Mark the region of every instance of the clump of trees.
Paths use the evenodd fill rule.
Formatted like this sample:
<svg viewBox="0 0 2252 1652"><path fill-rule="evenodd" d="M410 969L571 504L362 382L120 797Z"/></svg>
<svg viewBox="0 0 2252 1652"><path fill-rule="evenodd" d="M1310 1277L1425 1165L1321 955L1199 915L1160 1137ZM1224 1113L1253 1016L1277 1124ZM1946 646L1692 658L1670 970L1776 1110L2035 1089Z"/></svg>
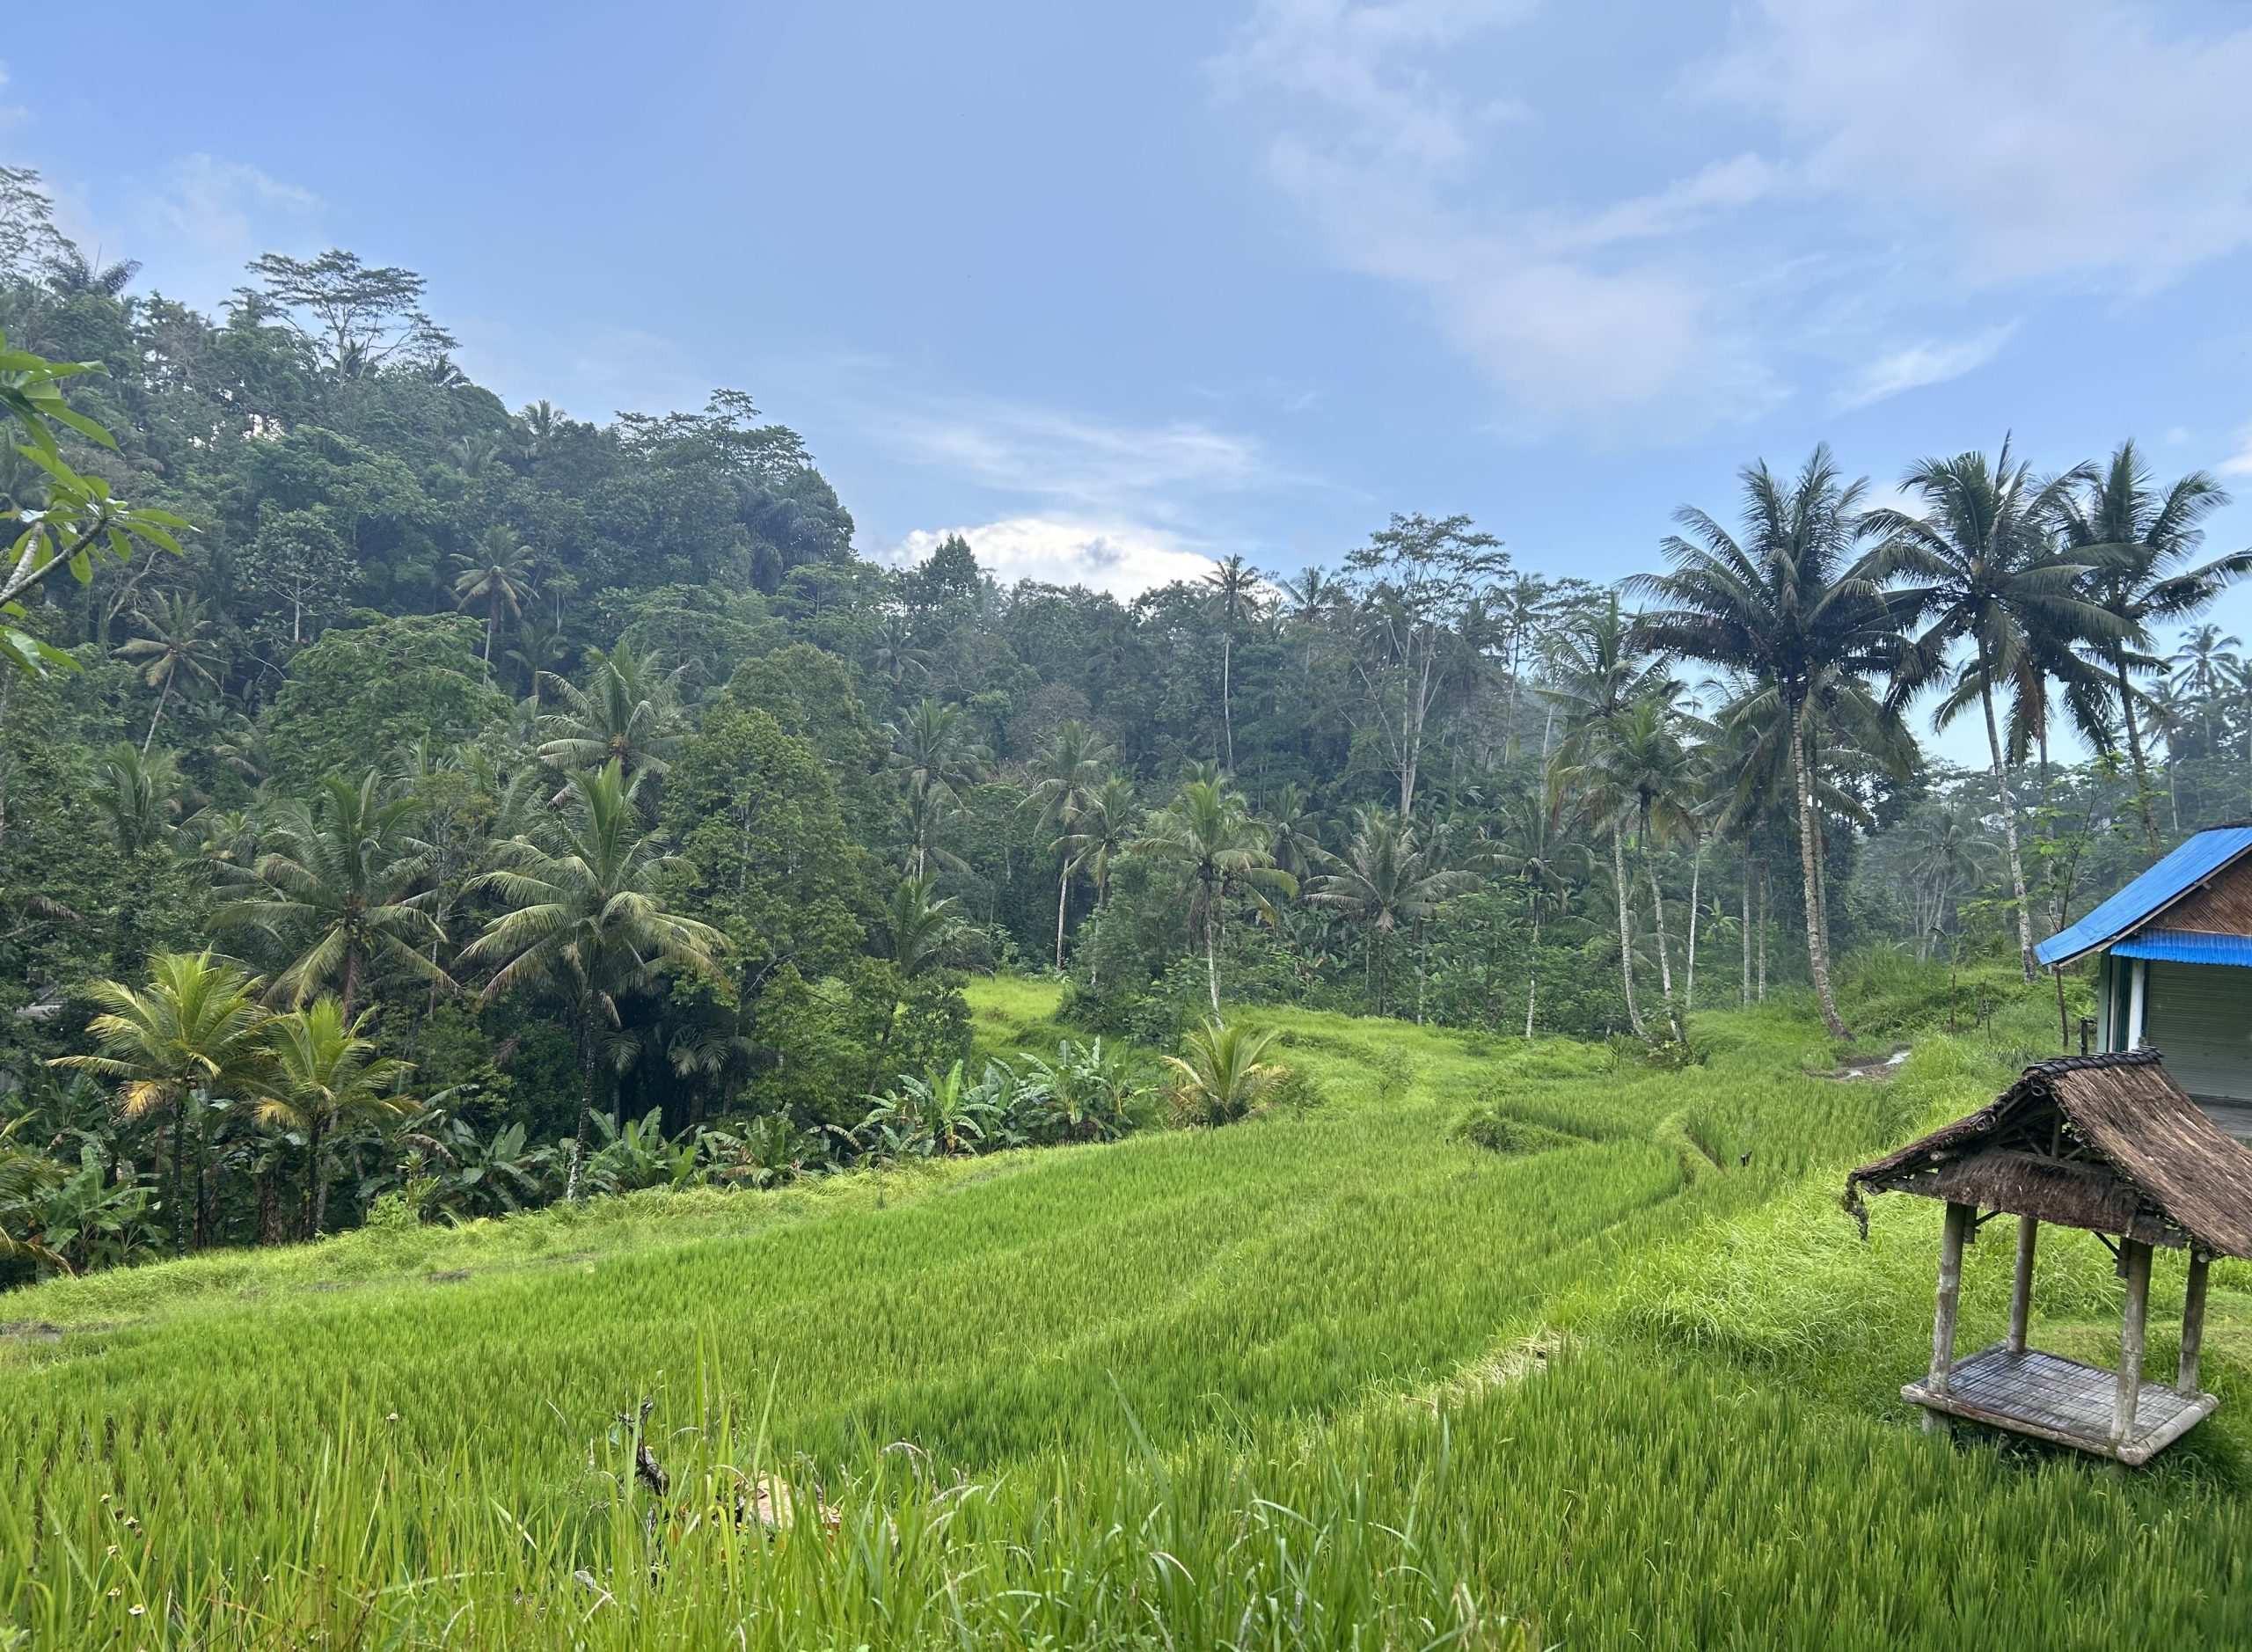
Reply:
<svg viewBox="0 0 2252 1652"><path fill-rule="evenodd" d="M2137 448L2043 473L2010 448L1919 461L1885 509L1823 449L1794 471L1748 465L1733 511L1681 510L1651 572L1613 588L1538 573L1465 517L1398 515L1327 568L1265 574L1241 557L1136 598L990 579L959 537L903 570L855 554L851 518L798 435L726 389L698 411L583 421L544 401L511 411L459 370L419 276L347 254L261 259L219 316L135 291L129 266L98 272L57 233L33 174L6 170L0 262L0 509L11 549L0 607L0 1206L18 1267L93 1266L164 1246L270 1240L358 1222L378 1198L457 1217L685 1178L759 1187L829 1162L1105 1137L1153 1106L1125 1044L1178 1052L1169 1092L1182 1116L1214 1122L1257 1108L1269 1076L1239 1006L1287 1002L1510 1032L1683 1041L1700 1011L1797 991L1843 1036L1839 975L1875 948L2031 970L2029 944L2190 829L2252 808L2252 676L2238 640L2197 619L2252 558L2203 546L2212 479L2154 479ZM1049 970L1092 1042L980 1070L970 1060L967 972ZM162 1075L128 1044L186 1015L189 961L241 1047ZM1919 724L1973 717L1988 760L1959 773L1919 747Z"/></svg>

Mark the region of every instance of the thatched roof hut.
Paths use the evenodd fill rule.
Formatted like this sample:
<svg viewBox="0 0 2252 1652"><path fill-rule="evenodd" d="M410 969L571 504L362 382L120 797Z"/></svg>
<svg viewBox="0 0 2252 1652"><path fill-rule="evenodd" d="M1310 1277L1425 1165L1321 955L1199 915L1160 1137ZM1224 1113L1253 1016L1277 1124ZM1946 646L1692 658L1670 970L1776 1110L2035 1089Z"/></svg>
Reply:
<svg viewBox="0 0 2252 1652"><path fill-rule="evenodd" d="M1902 1393L1926 1409L1927 1427L1944 1416L1965 1417L2139 1465L2210 1414L2218 1402L2197 1385L2208 1264L2216 1254L2252 1259L2252 1151L2226 1134L2168 1076L2159 1051L2144 1049L2037 1063L1990 1105L1848 1174L1845 1203L1867 1233L1865 1193L1906 1192L1947 1202L1930 1373ZM2027 1347L2036 1229L2044 1222L2094 1232L2111 1244L2127 1283L2120 1370L2109 1372ZM1963 1250L1985 1222L2006 1213L2018 1217L2016 1266L2008 1339L1958 1362L1953 1350ZM2186 1249L2189 1258L2179 1373L2172 1389L2142 1381L2141 1369L2153 1247Z"/></svg>
<svg viewBox="0 0 2252 1652"><path fill-rule="evenodd" d="M2192 1246L2210 1254L2252 1259L2252 1151L2218 1128L2168 1074L2160 1051L2147 1048L2131 1052L2049 1060L2026 1068L2017 1082L1985 1107L1848 1175L1848 1203L1866 1226L1861 1192L1904 1191L2176 1249Z"/></svg>

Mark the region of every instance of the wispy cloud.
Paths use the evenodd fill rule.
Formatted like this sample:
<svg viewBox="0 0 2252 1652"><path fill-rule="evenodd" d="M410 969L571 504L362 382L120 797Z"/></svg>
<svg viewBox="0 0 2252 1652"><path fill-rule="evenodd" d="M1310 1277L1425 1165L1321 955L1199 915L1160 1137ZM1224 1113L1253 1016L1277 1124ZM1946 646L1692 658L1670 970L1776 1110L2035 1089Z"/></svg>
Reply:
<svg viewBox="0 0 2252 1652"><path fill-rule="evenodd" d="M1906 391L1950 381L1983 367L1998 355L2016 330L2014 323L1985 330L1972 337L1950 341L1926 340L1891 350L1867 364L1836 396L1833 405L1839 412L1861 408Z"/></svg>
<svg viewBox="0 0 2252 1652"><path fill-rule="evenodd" d="M2252 103L2242 93L2252 75L2252 27L2218 33L2168 25L2162 9L2135 0L2047 0L2033 19L2022 0L1754 0L1738 11L1737 36L1724 54L1690 75L1690 93L1771 121L1802 185L1875 215L1884 233L1905 219L1944 233L1959 277L1978 286L2079 276L2146 290L2204 261L2252 243Z"/></svg>
<svg viewBox="0 0 2252 1652"><path fill-rule="evenodd" d="M1681 239L1776 190L1775 169L1754 154L1722 158L1650 192L1597 202L1516 207L1490 172L1488 140L1525 121L1529 113L1510 99L1475 99L1451 81L1440 65L1447 54L1529 13L1524 0L1406 0L1372 6L1337 0L1263 0L1213 73L1225 96L1278 99L1288 111L1267 152L1269 174L1306 215L1336 262L1422 293L1445 335L1496 380L1528 418L1605 427L1628 418L1691 426L1766 406L1780 391L1746 347L1736 288L1715 275Z"/></svg>
<svg viewBox="0 0 2252 1652"><path fill-rule="evenodd" d="M2252 421L2240 427L2236 434L2234 451L2215 467L2220 474L2234 477L2252 476Z"/></svg>
<svg viewBox="0 0 2252 1652"><path fill-rule="evenodd" d="M126 233L121 240L146 262L145 281L195 302L214 303L240 284L247 260L267 250L303 252L317 250L324 238L325 204L314 192L276 178L254 164L195 152L175 159L128 196Z"/></svg>
<svg viewBox="0 0 2252 1652"><path fill-rule="evenodd" d="M1181 420L1137 426L1033 404L947 397L917 405L896 405L867 416L879 436L903 457L961 480L1068 511L1172 520L1182 516L1195 500L1287 480L1257 440L1198 422Z"/></svg>
<svg viewBox="0 0 2252 1652"><path fill-rule="evenodd" d="M26 119L28 113L25 107L10 100L8 94L11 79L6 63L0 61L0 135L4 135L13 127Z"/></svg>
<svg viewBox="0 0 2252 1652"><path fill-rule="evenodd" d="M2252 241L2252 27L2198 27L2210 16L2133 0L2053 0L2029 30L2023 0L1744 0L1719 52L1640 88L1627 71L1551 104L1528 0L1261 0L1212 70L1216 87L1265 127L1264 164L1336 263L1419 295L1441 333L1506 392L1521 423L1663 433L1759 413L1810 377L1834 378L1841 349L1930 333L1934 318L2014 289L2033 297L2068 287L2138 294ZM1856 406L1969 371L2002 347L2007 329L1990 326L1969 339L1888 347L1851 373L1839 406ZM1635 149L1635 120L1610 121L1605 100L1671 99L1664 143ZM1574 143L1581 128L1605 134L1598 157ZM1518 82L1523 98L1494 94L1502 80Z"/></svg>
<svg viewBox="0 0 2252 1652"><path fill-rule="evenodd" d="M1186 548L1170 533L1141 526L1036 516L1018 516L976 526L917 530L907 535L888 556L896 566L923 560L948 533L960 534L971 546L979 562L1005 584L1027 579L1062 586L1079 585L1128 598L1171 581L1199 578L1213 567L1212 559Z"/></svg>

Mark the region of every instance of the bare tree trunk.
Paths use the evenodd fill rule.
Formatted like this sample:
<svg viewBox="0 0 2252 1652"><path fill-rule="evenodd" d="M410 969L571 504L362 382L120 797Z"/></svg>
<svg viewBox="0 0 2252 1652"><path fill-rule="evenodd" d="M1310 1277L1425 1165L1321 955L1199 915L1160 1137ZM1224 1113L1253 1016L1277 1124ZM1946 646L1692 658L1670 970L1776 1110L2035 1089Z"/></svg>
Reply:
<svg viewBox="0 0 2252 1652"><path fill-rule="evenodd" d="M1205 926L1205 950L1208 969L1208 982L1211 1008L1216 1020L1220 1015L1220 999L1217 987L1217 925L1208 912Z"/></svg>
<svg viewBox="0 0 2252 1652"><path fill-rule="evenodd" d="M1694 981L1700 914L1699 906L1702 853L1704 846L1703 836L1700 832L1694 839L1693 850L1693 870L1686 942L1683 1011L1685 1016L1693 1015Z"/></svg>
<svg viewBox="0 0 2252 1652"><path fill-rule="evenodd" d="M1771 910L1771 888L1766 858L1764 845L1758 872L1758 900L1757 970L1755 1001L1764 1002L1767 985L1769 945L1772 924Z"/></svg>
<svg viewBox="0 0 2252 1652"><path fill-rule="evenodd" d="M1819 862L1821 848L1813 778L1808 759L1804 705L1802 700L1790 707L1790 734L1796 800L1810 969L1822 1019L1833 1039L1845 1040L1849 1034L1836 1007L1832 988L1827 941L1823 917Z"/></svg>
<svg viewBox="0 0 2252 1652"><path fill-rule="evenodd" d="M181 1206L181 1181L185 1123L185 1096L175 1101L172 1112L170 1201L173 1246L176 1256L185 1255L186 1239Z"/></svg>
<svg viewBox="0 0 2252 1652"><path fill-rule="evenodd" d="M1647 1031L1637 1005L1634 988L1628 895L1629 884L1625 865L1622 834L1614 820L1611 830L1619 934L1621 954L1622 986L1631 1030L1637 1038L1647 1038Z"/></svg>
<svg viewBox="0 0 2252 1652"><path fill-rule="evenodd" d="M1753 866L1751 855L1747 848L1743 868L1740 893L1740 934L1742 952L1742 983L1740 1007L1748 1008L1752 1001L1752 895Z"/></svg>
<svg viewBox="0 0 2252 1652"><path fill-rule="evenodd" d="M1674 995L1662 893L1656 869L1656 856L1646 849L1644 856L1648 884L1652 896L1656 936L1662 992L1670 1029L1675 1042L1679 1044L1683 1038L1682 1022Z"/></svg>
<svg viewBox="0 0 2252 1652"><path fill-rule="evenodd" d="M311 1116L308 1131L305 1199L303 1216L306 1239L318 1237L325 1204L325 1178L320 1168L320 1134L318 1115Z"/></svg>
<svg viewBox="0 0 2252 1652"><path fill-rule="evenodd" d="M1068 860L1059 881L1058 912L1057 920L1055 966L1059 974L1064 969L1064 950L1070 874L1070 866Z"/></svg>
<svg viewBox="0 0 2252 1652"><path fill-rule="evenodd" d="M145 757L150 749L155 734L163 716L172 684L172 677L168 676L160 692L160 696L143 743L141 753Z"/></svg>
<svg viewBox="0 0 2252 1652"><path fill-rule="evenodd" d="M1235 760L1232 743L1232 630L1223 632L1223 706L1225 746L1227 769L1232 775L1235 771Z"/></svg>
<svg viewBox="0 0 2252 1652"><path fill-rule="evenodd" d="M1539 925L1537 919L1532 925L1531 935L1532 953L1532 965L1528 969L1525 1037L1529 1042L1534 1036L1538 967L1539 956Z"/></svg>
<svg viewBox="0 0 2252 1652"><path fill-rule="evenodd" d="M1981 674L1981 701L1989 742L1997 797L2003 817L2005 844L2017 914L2022 969L2028 985L2038 979L2034 956L2030 905L2019 841L2015 801L2008 779L1993 706L1990 677L1982 652L1978 665Z"/></svg>

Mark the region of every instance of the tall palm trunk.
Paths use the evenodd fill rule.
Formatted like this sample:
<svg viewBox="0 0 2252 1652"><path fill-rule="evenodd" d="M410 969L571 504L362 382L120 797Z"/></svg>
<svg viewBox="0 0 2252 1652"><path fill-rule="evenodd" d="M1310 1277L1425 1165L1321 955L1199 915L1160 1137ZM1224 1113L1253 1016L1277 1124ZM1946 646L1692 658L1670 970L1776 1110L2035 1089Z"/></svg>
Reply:
<svg viewBox="0 0 2252 1652"><path fill-rule="evenodd" d="M2038 978L2033 951L2031 910L2020 845L2014 797L2008 780L1992 700L1991 677L1982 646L1978 666L1981 673L1981 703L1989 744L1998 801L2003 816L2005 843L2017 913L2022 969L2029 985Z"/></svg>
<svg viewBox="0 0 2252 1652"><path fill-rule="evenodd" d="M1805 707L1803 699L1794 702L1790 711L1790 733L1810 969L1820 1012L1831 1036L1844 1041L1849 1034L1834 1003L1821 890L1821 845L1814 782L1809 760Z"/></svg>
<svg viewBox="0 0 2252 1652"><path fill-rule="evenodd" d="M1628 893L1630 887L1626 868L1622 834L1615 819L1611 830L1623 991L1631 1030L1638 1039L1648 1035L1635 998Z"/></svg>
<svg viewBox="0 0 2252 1652"><path fill-rule="evenodd" d="M1767 983L1767 971L1772 919L1771 887L1766 852L1763 844L1758 870L1758 896L1757 965L1755 1001L1764 1003Z"/></svg>
<svg viewBox="0 0 2252 1652"><path fill-rule="evenodd" d="M161 721L172 685L173 678L169 675L164 683L157 705L141 749L142 756L146 757L151 748L154 735Z"/></svg>
<svg viewBox="0 0 2252 1652"><path fill-rule="evenodd" d="M1685 966L1685 983L1683 998L1683 1014L1693 1015L1693 995L1700 912L1699 906L1702 857L1704 841L1700 831L1694 837L1693 848L1693 867Z"/></svg>
<svg viewBox="0 0 2252 1652"><path fill-rule="evenodd" d="M2153 806L2154 794L2151 785L2147 757L2133 703L2134 694L2124 659L2114 661L2115 679L2137 792L2136 804L2146 845L2155 847L2161 839Z"/></svg>
<svg viewBox="0 0 2252 1652"><path fill-rule="evenodd" d="M1071 867L1067 859L1059 881L1058 910L1056 935L1055 968L1059 973L1064 969L1064 951Z"/></svg>
<svg viewBox="0 0 2252 1652"><path fill-rule="evenodd" d="M1531 927L1532 962L1527 974L1527 990L1525 1038L1529 1042L1534 1036L1538 967L1539 956L1540 925L1536 917Z"/></svg>
<svg viewBox="0 0 2252 1652"><path fill-rule="evenodd" d="M1681 1042L1683 1036L1682 1021L1673 990L1668 936L1665 925L1664 904L1656 869L1656 856L1649 851L1646 843L1643 855L1648 884L1653 903L1655 931L1662 992L1670 1029L1675 1042Z"/></svg>
<svg viewBox="0 0 2252 1652"><path fill-rule="evenodd" d="M1217 985L1217 963L1218 893L1216 881L1207 879L1204 917L1204 937L1210 998L1212 1012L1217 1020L1220 1014L1220 1000Z"/></svg>
<svg viewBox="0 0 2252 1652"><path fill-rule="evenodd" d="M582 1054L581 1099L574 1137L570 1146L564 1197L567 1202L574 1202L579 1196L581 1177L595 1102L596 1057L596 1039L589 1027L581 1027Z"/></svg>
<svg viewBox="0 0 2252 1652"><path fill-rule="evenodd" d="M325 1219L327 1179L322 1170L320 1151L321 1120L318 1112L311 1112L309 1117L306 1173L305 1216L308 1239L319 1237Z"/></svg>
<svg viewBox="0 0 2252 1652"><path fill-rule="evenodd" d="M186 1122L184 1097L176 1101L173 1107L170 1181L171 1225L175 1256L185 1255L185 1232L181 1205L182 1163Z"/></svg>
<svg viewBox="0 0 2252 1652"><path fill-rule="evenodd" d="M1742 947L1742 982L1740 1007L1748 1008L1752 1001L1752 897L1753 867L1751 856L1747 850L1743 868L1740 893L1740 934Z"/></svg>
<svg viewBox="0 0 2252 1652"><path fill-rule="evenodd" d="M1235 766L1232 742L1232 631L1224 632L1223 662L1223 708L1225 748L1228 772L1233 773Z"/></svg>

